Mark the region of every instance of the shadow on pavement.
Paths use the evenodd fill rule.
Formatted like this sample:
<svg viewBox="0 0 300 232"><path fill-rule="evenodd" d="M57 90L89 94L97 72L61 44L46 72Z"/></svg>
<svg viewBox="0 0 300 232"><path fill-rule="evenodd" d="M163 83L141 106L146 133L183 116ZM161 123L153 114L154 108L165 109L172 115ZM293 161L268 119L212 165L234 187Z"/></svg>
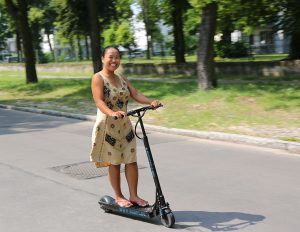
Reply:
<svg viewBox="0 0 300 232"><path fill-rule="evenodd" d="M248 227L256 224L264 220L266 216L245 213L237 212L216 212L194 211L174 211L175 218L176 220L174 228L180 229L195 228L199 227L199 228L205 228L211 231L234 231Z"/></svg>
<svg viewBox="0 0 300 232"><path fill-rule="evenodd" d="M66 119L61 117L60 118L56 117L39 114L10 110L4 109L0 109L0 135L9 134L24 133L41 131L46 129L59 127L68 123L77 123L81 121L75 120L69 119L66 123Z"/></svg>

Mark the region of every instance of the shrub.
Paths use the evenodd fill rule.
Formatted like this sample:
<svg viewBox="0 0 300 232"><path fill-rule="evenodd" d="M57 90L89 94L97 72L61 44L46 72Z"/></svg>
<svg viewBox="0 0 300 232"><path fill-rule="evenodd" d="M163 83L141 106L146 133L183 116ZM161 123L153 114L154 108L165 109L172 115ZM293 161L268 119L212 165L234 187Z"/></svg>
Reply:
<svg viewBox="0 0 300 232"><path fill-rule="evenodd" d="M225 43L221 41L219 42L217 42L215 46L215 52L216 56L224 58L232 58L247 57L248 55L248 49L247 45L243 42L239 41L231 43L225 42Z"/></svg>

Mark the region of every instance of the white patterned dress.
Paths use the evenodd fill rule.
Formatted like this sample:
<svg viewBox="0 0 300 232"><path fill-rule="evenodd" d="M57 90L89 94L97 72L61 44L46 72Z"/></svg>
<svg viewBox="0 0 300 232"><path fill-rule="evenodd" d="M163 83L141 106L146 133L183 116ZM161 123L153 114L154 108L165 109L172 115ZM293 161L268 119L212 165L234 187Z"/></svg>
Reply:
<svg viewBox="0 0 300 232"><path fill-rule="evenodd" d="M111 165L118 165L123 163L126 164L136 162L137 159L136 154L136 140L129 117L116 120L97 109L97 117L93 128L92 137L92 147L90 155L90 160L95 162L96 167L103 167ZM122 76L118 76L121 86L120 87L116 87L111 84L108 78L98 73L99 78L103 78L104 84L103 90L104 96L104 100L107 106L114 111L122 111L127 112L127 106L130 94L127 83Z"/></svg>

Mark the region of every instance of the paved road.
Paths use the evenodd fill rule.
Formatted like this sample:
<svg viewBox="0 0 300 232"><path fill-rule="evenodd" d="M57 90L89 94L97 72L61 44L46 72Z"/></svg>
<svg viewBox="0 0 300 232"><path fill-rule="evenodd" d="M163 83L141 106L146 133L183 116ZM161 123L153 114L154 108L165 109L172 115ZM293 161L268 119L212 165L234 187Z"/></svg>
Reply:
<svg viewBox="0 0 300 232"><path fill-rule="evenodd" d="M291 232L298 231L300 226L299 214L300 210L300 156L281 151L227 143L215 142L180 136L170 135L149 131L149 138L164 193L174 212L176 219L175 229L182 231L224 231ZM0 109L0 225L0 232L53 232L136 231L170 231L156 222L144 222L104 213L99 208L97 202L101 195L112 193L106 177L87 179L78 179L61 172L55 171L53 167L74 164L84 164L88 159L92 123L83 121L17 111ZM150 201L154 199L154 187L149 168L142 168L140 172L140 194ZM139 164L148 167L142 143L138 142ZM126 182L122 181L123 187L126 190Z"/></svg>

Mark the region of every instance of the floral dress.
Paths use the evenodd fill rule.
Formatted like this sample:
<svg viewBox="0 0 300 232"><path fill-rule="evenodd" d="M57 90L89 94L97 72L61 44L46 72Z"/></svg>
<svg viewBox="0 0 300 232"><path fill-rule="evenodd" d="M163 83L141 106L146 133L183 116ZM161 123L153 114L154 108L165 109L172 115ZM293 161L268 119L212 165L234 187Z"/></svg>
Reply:
<svg viewBox="0 0 300 232"><path fill-rule="evenodd" d="M95 162L96 167L103 167L111 165L118 165L122 163L126 164L136 162L136 140L129 117L115 120L113 117L108 116L97 109L97 117L93 128L92 137L92 147L90 155L90 160ZM104 101L109 108L114 111L122 111L127 112L127 106L130 94L127 84L123 77L118 76L121 86L120 87L116 87L111 84L108 78L107 78L99 73L99 78L103 77L104 84L103 90L104 94Z"/></svg>

